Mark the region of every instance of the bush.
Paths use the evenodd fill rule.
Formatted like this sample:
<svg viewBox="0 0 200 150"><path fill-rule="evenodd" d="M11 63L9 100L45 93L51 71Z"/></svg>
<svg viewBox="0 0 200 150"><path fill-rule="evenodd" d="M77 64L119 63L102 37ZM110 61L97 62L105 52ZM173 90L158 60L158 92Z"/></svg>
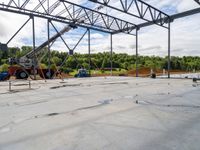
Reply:
<svg viewBox="0 0 200 150"><path fill-rule="evenodd" d="M47 68L46 64L42 64L44 63L40 64L40 68L43 69L47 69L48 67Z"/></svg>
<svg viewBox="0 0 200 150"><path fill-rule="evenodd" d="M57 68L57 66L55 64L51 64L50 68L53 70L56 70Z"/></svg>
<svg viewBox="0 0 200 150"><path fill-rule="evenodd" d="M82 64L85 69L89 70L90 67L88 63L84 63Z"/></svg>
<svg viewBox="0 0 200 150"><path fill-rule="evenodd" d="M60 69L62 73L63 72L69 74L71 72L73 72L73 69L65 67L63 67Z"/></svg>
<svg viewBox="0 0 200 150"><path fill-rule="evenodd" d="M0 68L0 72L8 71L9 65L7 64L3 64Z"/></svg>

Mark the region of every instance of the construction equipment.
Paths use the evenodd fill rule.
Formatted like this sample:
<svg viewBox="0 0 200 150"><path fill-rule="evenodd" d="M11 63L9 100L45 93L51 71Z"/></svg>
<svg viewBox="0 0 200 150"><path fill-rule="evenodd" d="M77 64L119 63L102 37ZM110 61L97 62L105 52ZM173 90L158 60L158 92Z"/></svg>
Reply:
<svg viewBox="0 0 200 150"><path fill-rule="evenodd" d="M85 22L86 20L85 16L78 16L80 17L75 20L73 20L73 22L69 25L67 26L63 29L48 40L43 43L38 47L35 49L34 49L22 57L20 58L9 58L9 62L11 66L9 68L8 73L2 73L0 80L4 80L11 76L15 76L18 79L26 79L30 76L28 75L36 75L36 74L40 75L41 78L50 79L52 78L55 72L55 70L49 69L41 69L36 58L48 44L52 43L58 38L66 32L68 32L72 29L77 28L76 25L77 24L81 24ZM86 76L86 72L85 74L83 70L80 72L78 76ZM103 8L103 6L100 6L95 9L95 10L99 10ZM92 15L92 13L88 13L88 15ZM6 74L8 75L5 79ZM72 53L71 50L70 53Z"/></svg>
<svg viewBox="0 0 200 150"><path fill-rule="evenodd" d="M76 73L74 77L81 78L86 77L90 77L89 71L85 69L79 69L77 75Z"/></svg>
<svg viewBox="0 0 200 150"><path fill-rule="evenodd" d="M195 82L200 81L200 78L193 78L193 82Z"/></svg>
<svg viewBox="0 0 200 150"><path fill-rule="evenodd" d="M10 78L10 76L14 76L18 79L26 79L31 75L39 74L41 78L51 79L54 74L54 70L50 69L40 69L38 62L36 59L39 54L41 54L42 50L50 43L54 42L55 40L66 32L70 31L70 30L75 28L75 26L73 25L69 25L65 27L59 32L53 36L48 40L43 43L38 47L34 50L32 50L28 53L20 58L9 58L9 60L8 60L11 66L9 67L8 72L4 72L0 73L0 81L2 81Z"/></svg>
<svg viewBox="0 0 200 150"><path fill-rule="evenodd" d="M1 72L0 75L0 81L8 80L10 77L10 76L9 72Z"/></svg>
<svg viewBox="0 0 200 150"><path fill-rule="evenodd" d="M34 50L31 51L22 57L18 59L19 58L9 58L9 63L12 65L9 67L9 71L8 71L10 76L16 76L17 79L27 79L29 75L38 74L40 75L40 77L48 79L52 78L53 74L54 74L54 70L50 69L40 69L37 61L36 58L48 44L54 42L55 40L66 32L70 31L71 29L75 28L74 26L70 25L67 26L48 40L43 43L38 47Z"/></svg>

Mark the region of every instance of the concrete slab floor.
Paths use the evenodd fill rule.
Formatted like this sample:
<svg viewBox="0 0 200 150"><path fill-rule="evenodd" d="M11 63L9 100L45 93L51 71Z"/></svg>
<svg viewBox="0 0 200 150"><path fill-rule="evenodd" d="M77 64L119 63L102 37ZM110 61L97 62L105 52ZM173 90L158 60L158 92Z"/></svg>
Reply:
<svg viewBox="0 0 200 150"><path fill-rule="evenodd" d="M168 79L156 79L123 77L98 77L96 78L70 79L60 80L50 80L45 83L44 81L31 81L31 89L28 89L28 81L22 81L12 82L12 91L8 92L8 82L0 82L0 150L134 150L199 150L200 146L199 138L200 134L200 87L197 83L193 83L192 80Z"/></svg>

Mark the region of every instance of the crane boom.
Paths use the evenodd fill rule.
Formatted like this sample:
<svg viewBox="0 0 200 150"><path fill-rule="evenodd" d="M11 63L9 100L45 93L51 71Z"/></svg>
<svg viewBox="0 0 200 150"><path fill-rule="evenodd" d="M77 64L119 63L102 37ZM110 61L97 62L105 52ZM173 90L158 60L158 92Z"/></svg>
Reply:
<svg viewBox="0 0 200 150"><path fill-rule="evenodd" d="M48 40L43 43L38 47L34 50L31 51L24 56L28 58L29 58L29 59L34 57L35 52L37 54L39 52L50 43L54 41L59 37L65 33L66 32L70 31L73 27L71 25L67 25L69 26L64 27L61 31L52 37Z"/></svg>
<svg viewBox="0 0 200 150"><path fill-rule="evenodd" d="M48 45L48 43L50 43L57 39L59 37L66 32L70 31L73 27L74 28L76 27L72 25L69 25L67 26L62 30L58 33L49 39L49 42L48 40L46 41L34 50L33 50L25 55L25 57L29 58L29 59L34 57L35 52L36 54L42 50L42 49ZM80 24L84 22L84 18L85 20L84 16L80 16L75 22L76 25L76 23L80 23ZM96 8L94 9L96 10L100 11L98 10L105 8L103 7L105 6L101 5ZM87 14L90 15L92 15L92 13Z"/></svg>
<svg viewBox="0 0 200 150"><path fill-rule="evenodd" d="M81 15L77 18L72 20L72 23L67 26L66 26L59 32L46 41L36 48L32 50L25 55L19 58L9 58L9 62L11 65L9 68L9 75L12 76L16 76L17 79L26 79L28 78L28 74L39 74L41 78L48 78L48 79L52 78L54 70L45 69L41 69L40 70L38 61L35 59L40 53L48 44L53 42L62 35L66 32L68 32L72 29L76 28L76 25L84 23L87 19L84 15ZM95 9L95 10L99 10L103 8L103 6L100 6ZM87 15L93 15L93 14L89 12ZM18 64L18 66L14 66L13 64Z"/></svg>

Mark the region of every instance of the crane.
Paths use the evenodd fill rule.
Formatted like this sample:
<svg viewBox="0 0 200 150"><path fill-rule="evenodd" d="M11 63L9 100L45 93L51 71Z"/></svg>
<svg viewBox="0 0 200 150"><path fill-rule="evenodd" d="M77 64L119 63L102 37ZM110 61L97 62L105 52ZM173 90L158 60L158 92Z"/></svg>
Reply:
<svg viewBox="0 0 200 150"><path fill-rule="evenodd" d="M40 77L44 78L44 77L48 79L52 77L54 73L53 69L52 71L51 69L50 73L48 69L40 69L37 61L35 61L35 56L39 55L42 51L48 44L53 42L58 38L65 33L71 31L69 30L76 28L74 27L75 26L69 25L65 27L59 32L53 36L48 40L43 43L34 50L32 50L25 55L18 59L16 58L9 58L9 62L11 65L9 68L9 75L12 76L16 76L17 79L26 79L28 78L28 74L34 74L34 73L36 70L36 73L40 75ZM13 65L15 64L19 65L17 66ZM36 69L34 72L34 66Z"/></svg>
<svg viewBox="0 0 200 150"><path fill-rule="evenodd" d="M54 70L50 70L50 72L49 73L49 69L40 69L39 66L38 62L35 59L35 57L41 53L42 51L48 44L53 42L62 35L67 32L68 32L76 27L77 24L81 24L85 22L86 20L84 19L86 19L84 15L82 15L71 24L70 24L65 27L59 32L53 36L48 40L43 43L35 49L32 50L20 58L9 58L9 62L11 65L9 68L8 73L3 72L2 77L3 75L2 79L0 77L0 81L1 80L4 80L9 79L10 76L14 76L18 79L27 79L29 74L33 75L34 74L39 74L41 78L45 78L48 79L52 78L53 74L54 74ZM96 8L95 9L95 10L99 10L103 8L104 8L104 6L100 6ZM91 14L86 14L89 15L93 15ZM16 64L18 65L13 65Z"/></svg>

